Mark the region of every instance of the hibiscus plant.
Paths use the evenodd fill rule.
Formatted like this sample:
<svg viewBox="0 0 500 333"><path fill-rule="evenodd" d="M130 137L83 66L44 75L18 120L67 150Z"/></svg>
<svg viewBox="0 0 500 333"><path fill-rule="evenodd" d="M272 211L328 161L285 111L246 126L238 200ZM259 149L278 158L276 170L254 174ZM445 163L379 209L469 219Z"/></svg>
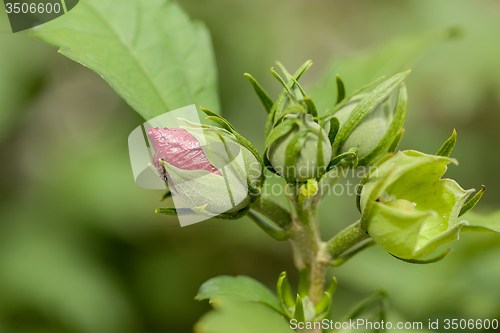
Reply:
<svg viewBox="0 0 500 333"><path fill-rule="evenodd" d="M189 123L180 127L157 127L149 129L147 136L154 150L152 165L171 190L164 196L177 195L187 203L187 207L163 207L156 210L160 215L195 214L230 220L248 217L275 241L288 241L293 249L295 266L301 275L297 286L291 286L285 271L277 277L275 292L250 277L218 276L200 286L197 299L210 301L219 313L226 313L238 322L266 323L260 332L293 332L291 321L309 323L300 332L323 332L315 323L330 318L330 309L337 285L337 279L326 281L327 270L341 265L359 252L378 244L396 259L416 264L429 264L443 259L450 251L434 253L440 246L456 241L461 233L471 231L496 232L489 228L468 224L461 216L476 205L484 191L484 187L473 196L474 190L464 189L454 180L442 178L448 164L458 164L451 156L457 136L455 131L437 152L431 154L410 150L398 151L408 104L407 92L404 81L410 72L406 71L370 83L349 94L341 78L337 76L336 102L327 109L319 109L299 81L312 64L309 60L292 73L278 62L279 70L270 69L283 91L273 99L250 74L245 74L267 113L265 145L260 152L220 115L216 84L216 73L209 36L205 27L190 20L173 1L109 1L87 0L63 17L36 28L31 33L39 39L60 48L60 52L97 72L146 120L192 103L209 109L201 108L212 125ZM323 238L319 231L318 207L330 188L347 169L364 170L352 202L359 210L359 219L330 239ZM385 294L380 292L370 296L344 318L353 320L374 307L381 319L385 318ZM263 190L267 177L283 178L283 193L289 205L282 206ZM195 332L236 332L218 321L220 317L208 315L195 325Z"/></svg>

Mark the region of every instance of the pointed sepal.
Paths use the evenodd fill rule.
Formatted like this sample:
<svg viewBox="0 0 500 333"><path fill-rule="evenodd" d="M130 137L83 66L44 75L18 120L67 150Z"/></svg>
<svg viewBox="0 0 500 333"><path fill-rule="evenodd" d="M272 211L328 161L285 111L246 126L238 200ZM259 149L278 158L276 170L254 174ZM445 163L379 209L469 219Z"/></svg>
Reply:
<svg viewBox="0 0 500 333"><path fill-rule="evenodd" d="M277 285L277 292L278 298L283 309L286 314L290 319L292 316L292 312L295 306L295 302L294 299L289 282L288 281L287 274L285 271L280 274Z"/></svg>
<svg viewBox="0 0 500 333"><path fill-rule="evenodd" d="M436 154L438 156L442 156L449 157L456 143L457 137L457 133L455 129L454 128L452 135L445 142Z"/></svg>
<svg viewBox="0 0 500 333"><path fill-rule="evenodd" d="M255 92L259 98L266 111L268 114L270 113L274 103L270 96L268 94L261 86L250 74L246 73L243 75L248 78L253 87Z"/></svg>
<svg viewBox="0 0 500 333"><path fill-rule="evenodd" d="M460 211L459 216L461 216L468 212L470 210L475 207L476 204L478 203L482 196L485 191L485 186L483 185L480 191L473 196L468 202L463 205Z"/></svg>

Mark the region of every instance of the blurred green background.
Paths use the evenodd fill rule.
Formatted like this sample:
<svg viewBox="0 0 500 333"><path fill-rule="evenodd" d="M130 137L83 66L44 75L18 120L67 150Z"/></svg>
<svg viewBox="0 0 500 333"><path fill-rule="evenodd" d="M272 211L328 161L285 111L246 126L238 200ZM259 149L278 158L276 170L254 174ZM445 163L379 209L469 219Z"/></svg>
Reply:
<svg viewBox="0 0 500 333"><path fill-rule="evenodd" d="M0 33L0 182L1 186L0 263L0 332L191 332L193 325L211 306L194 300L198 287L209 278L223 274L252 276L273 289L280 271L290 271L292 284L297 280L288 244L272 240L246 218L238 221L208 221L181 229L176 219L154 214L154 209L165 204L158 202L162 192L141 189L134 184L128 155L127 136L142 120L99 76L24 33ZM223 115L262 151L265 113L243 74L249 72L275 97L281 88L268 71L276 59L293 69L309 58L315 64L301 80L320 97L325 95L320 86L328 72L340 72L350 92L378 75L389 75L400 67L414 69L408 79L409 111L402 147L434 153L456 127L459 139L453 154L461 165L450 167L446 176L455 179L465 188L488 187L485 195L474 212L463 217L472 222L500 223L500 178L497 171L500 164L500 1L490 0L366 0L362 1L302 0L249 1L233 0L179 0L191 17L205 21L212 34L218 65ZM380 248L372 248L331 272L339 279L339 289L334 299L333 316L339 318L359 299L383 287L389 294L392 317L427 323L428 319L446 318L471 319L500 318L500 238L495 235L467 234L452 245L454 252L441 263L419 266L397 261ZM325 198L321 212L323 235L329 237L358 218L353 196ZM437 38L452 27L460 29L459 38ZM418 51L432 38L441 39L425 52ZM0 15L2 28L6 26L5 15Z"/></svg>

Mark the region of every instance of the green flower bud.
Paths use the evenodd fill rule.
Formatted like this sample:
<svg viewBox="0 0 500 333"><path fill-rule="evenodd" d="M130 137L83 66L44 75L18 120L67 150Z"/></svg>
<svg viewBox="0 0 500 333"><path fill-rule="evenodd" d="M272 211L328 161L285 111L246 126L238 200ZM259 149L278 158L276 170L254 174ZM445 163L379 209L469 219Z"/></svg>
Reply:
<svg viewBox="0 0 500 333"><path fill-rule="evenodd" d="M335 158L350 151L357 151L357 157L358 165L369 165L391 149L395 149L401 138L407 107L407 95L405 86L402 82L409 72L404 72L395 75L378 86L371 92L367 94L359 94L352 97L338 110L328 117L337 117L340 127L333 141L333 151Z"/></svg>
<svg viewBox="0 0 500 333"><path fill-rule="evenodd" d="M232 213L247 208L260 192L260 186L262 170L261 164L251 152L239 142L235 136L224 129L203 125L191 124L191 127L171 128L156 128L148 130L148 136L155 150L154 165L159 170L161 178L169 181L170 189L181 198L194 211L201 214L215 215L223 213Z"/></svg>
<svg viewBox="0 0 500 333"><path fill-rule="evenodd" d="M290 112L290 108L301 109L301 112L289 113L284 116L282 122L277 125L270 134L266 143L266 157L275 171L289 182L305 182L309 179L318 178L324 173L332 155L331 146L327 133L314 121L312 115L308 114L301 107L293 106L286 109L285 113Z"/></svg>
<svg viewBox="0 0 500 333"><path fill-rule="evenodd" d="M397 101L395 101L394 94L374 107L372 111L366 115L348 137L337 153L337 155L348 152L353 147L358 149L358 159L362 161L364 157L368 156L379 145L389 129L394 118L396 110ZM340 128L344 127L352 112L360 102L367 95L363 94L356 96L347 102L340 110L335 113L335 117L339 120ZM387 152L388 144L384 149L380 149L375 156L365 163L361 162L361 165L368 165L381 155ZM402 128L403 122L395 130L396 134Z"/></svg>
<svg viewBox="0 0 500 333"><path fill-rule="evenodd" d="M450 162L457 164L456 160L447 157L430 155L414 151L402 151L387 160L378 167L370 172L368 179L361 192L361 203L362 221L372 239L387 251L397 257L405 259L415 259L428 256L440 246L459 238L460 228L468 222L458 222L458 217L466 199L474 190L464 190L454 180L441 178Z"/></svg>

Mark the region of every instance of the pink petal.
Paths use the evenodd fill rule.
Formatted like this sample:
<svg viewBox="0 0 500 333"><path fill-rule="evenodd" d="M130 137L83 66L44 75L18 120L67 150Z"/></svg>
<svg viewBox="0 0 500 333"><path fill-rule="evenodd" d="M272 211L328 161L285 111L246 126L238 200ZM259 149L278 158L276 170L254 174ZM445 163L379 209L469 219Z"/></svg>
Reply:
<svg viewBox="0 0 500 333"><path fill-rule="evenodd" d="M203 151L201 146L194 136L184 129L178 128L157 128L148 128L147 135L153 147L155 153L153 159L154 166L160 170L165 171L162 164L160 163L160 159L182 170L205 170L217 175L222 176L220 172L211 164Z"/></svg>

